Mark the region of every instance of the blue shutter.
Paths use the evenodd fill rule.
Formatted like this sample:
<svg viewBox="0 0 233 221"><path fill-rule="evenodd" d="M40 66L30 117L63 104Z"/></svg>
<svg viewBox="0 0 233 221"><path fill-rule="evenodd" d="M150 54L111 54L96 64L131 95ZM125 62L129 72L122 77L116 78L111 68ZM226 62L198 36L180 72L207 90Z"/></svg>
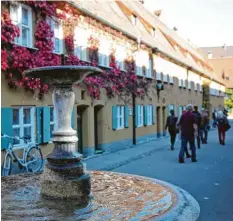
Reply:
<svg viewBox="0 0 233 221"><path fill-rule="evenodd" d="M155 124L156 120L155 121L156 117L155 114L156 116L156 111L154 105L152 105L152 124Z"/></svg>
<svg viewBox="0 0 233 221"><path fill-rule="evenodd" d="M138 127L138 121L139 111L139 107L141 106L137 105L136 104L135 111L135 126Z"/></svg>
<svg viewBox="0 0 233 221"><path fill-rule="evenodd" d="M12 108L8 107L10 108L1 108L1 133L6 134L9 136L13 136L13 127L12 129L13 121L13 112ZM9 140L6 138L1 138L1 149L6 149L8 148Z"/></svg>
<svg viewBox="0 0 233 221"><path fill-rule="evenodd" d="M46 143L50 141L50 107L46 106L47 107L43 107L43 115L42 119L43 125L43 143Z"/></svg>
<svg viewBox="0 0 233 221"><path fill-rule="evenodd" d="M144 125L147 126L148 126L148 105L146 105L142 108L144 108L144 114L143 112L144 116Z"/></svg>
<svg viewBox="0 0 233 221"><path fill-rule="evenodd" d="M113 106L112 109L112 129L115 130L117 129L117 106Z"/></svg>
<svg viewBox="0 0 233 221"><path fill-rule="evenodd" d="M127 105L124 107L124 124L125 128L128 128L129 126L128 120L129 116L129 109Z"/></svg>
<svg viewBox="0 0 233 221"><path fill-rule="evenodd" d="M74 130L75 128L75 113L74 109L75 111L75 107L72 112L71 121L71 126Z"/></svg>
<svg viewBox="0 0 233 221"><path fill-rule="evenodd" d="M42 134L43 136L42 132L42 128L43 122L42 124L43 112L43 107L37 107L36 110L36 116L37 128L36 132L37 138L37 143L40 143L38 144L42 143L42 136L43 138Z"/></svg>

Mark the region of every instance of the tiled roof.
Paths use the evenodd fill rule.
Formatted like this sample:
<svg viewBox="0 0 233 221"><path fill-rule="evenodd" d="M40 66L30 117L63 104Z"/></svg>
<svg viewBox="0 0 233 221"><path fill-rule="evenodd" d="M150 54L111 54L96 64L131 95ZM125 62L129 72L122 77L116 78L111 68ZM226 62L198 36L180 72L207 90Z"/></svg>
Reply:
<svg viewBox="0 0 233 221"><path fill-rule="evenodd" d="M144 43L151 47L156 48L174 58L187 66L192 66L196 70L211 78L215 79L219 82L224 83L221 79L212 72L206 70L191 59L186 56L182 53L174 49L169 40L176 42L180 47L189 52L192 56L197 58L203 63L211 67L208 62L200 53L187 42L183 39L178 36L174 31L161 22L157 16L147 10L140 2L136 1L125 1L121 0L115 1L80 0L79 0L73 0L76 4L78 8L82 7L98 17L119 27L123 32L127 32L136 37L139 35ZM125 14L120 6L120 4L137 15L139 18L137 23L138 24L134 26L131 22L130 18ZM154 38L148 31L143 23L140 19L144 20L156 29Z"/></svg>

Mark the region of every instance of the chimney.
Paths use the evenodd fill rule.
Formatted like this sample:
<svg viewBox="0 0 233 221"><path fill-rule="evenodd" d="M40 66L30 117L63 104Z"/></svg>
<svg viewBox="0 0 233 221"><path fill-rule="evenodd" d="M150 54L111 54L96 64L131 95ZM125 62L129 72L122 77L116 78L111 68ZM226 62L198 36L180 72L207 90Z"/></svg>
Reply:
<svg viewBox="0 0 233 221"><path fill-rule="evenodd" d="M208 59L212 59L212 51L209 51L208 54Z"/></svg>
<svg viewBox="0 0 233 221"><path fill-rule="evenodd" d="M142 4L144 4L146 2L143 0L137 0Z"/></svg>
<svg viewBox="0 0 233 221"><path fill-rule="evenodd" d="M179 30L175 27L173 27L174 32L175 31L177 31Z"/></svg>
<svg viewBox="0 0 233 221"><path fill-rule="evenodd" d="M154 11L154 14L159 17L160 17L161 13L162 13L162 9Z"/></svg>

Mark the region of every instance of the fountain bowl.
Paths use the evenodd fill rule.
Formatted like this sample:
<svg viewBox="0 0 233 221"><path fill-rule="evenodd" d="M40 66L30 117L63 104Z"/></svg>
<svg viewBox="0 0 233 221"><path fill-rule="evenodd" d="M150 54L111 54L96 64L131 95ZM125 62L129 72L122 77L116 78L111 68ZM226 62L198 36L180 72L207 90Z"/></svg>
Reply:
<svg viewBox="0 0 233 221"><path fill-rule="evenodd" d="M88 66L69 66L63 65L65 66L49 66L30 69L23 72L23 76L25 76L33 78L38 78L42 81L40 82L51 85L70 85L79 83L83 81L85 77L100 76L101 76L102 72L100 68Z"/></svg>
<svg viewBox="0 0 233 221"><path fill-rule="evenodd" d="M40 193L40 174L27 174L15 175L2 178L2 189L1 193L2 201L2 219L11 221L42 220L73 220L102 221L115 220L113 221L124 220L131 221L135 220L162 221L174 220L185 221L196 221L200 213L200 209L199 205L193 197L185 191L171 184L155 179L135 175L100 171L88 171L92 180L91 194L90 199L82 198L82 201L69 199L54 199L42 197Z"/></svg>

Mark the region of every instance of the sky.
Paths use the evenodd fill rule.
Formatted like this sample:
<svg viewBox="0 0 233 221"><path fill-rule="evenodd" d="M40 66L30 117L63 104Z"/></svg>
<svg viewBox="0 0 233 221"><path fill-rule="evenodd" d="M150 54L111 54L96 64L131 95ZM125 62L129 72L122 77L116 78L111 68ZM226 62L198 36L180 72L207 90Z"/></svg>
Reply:
<svg viewBox="0 0 233 221"><path fill-rule="evenodd" d="M163 9L161 16L161 20L165 23L171 28L175 26L178 30L178 34L184 38L189 39L194 45L199 47L208 46L214 46L233 45L233 0L145 0L145 6L154 11L155 10Z"/></svg>

